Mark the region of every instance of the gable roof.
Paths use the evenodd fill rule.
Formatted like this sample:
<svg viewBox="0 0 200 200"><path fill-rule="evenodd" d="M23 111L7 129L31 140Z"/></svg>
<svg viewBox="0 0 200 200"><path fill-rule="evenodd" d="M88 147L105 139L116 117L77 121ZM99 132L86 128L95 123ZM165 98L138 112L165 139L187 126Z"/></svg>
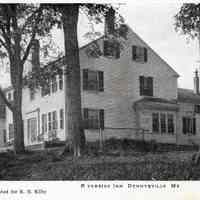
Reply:
<svg viewBox="0 0 200 200"><path fill-rule="evenodd" d="M196 94L195 94L193 90L189 89L178 88L178 101L180 102L191 103L200 104L200 95Z"/></svg>
<svg viewBox="0 0 200 200"><path fill-rule="evenodd" d="M179 77L180 76L167 62L156 52L154 52L156 51L152 49L140 36L136 33L127 25L129 29L130 31L131 29L131 31L138 39L139 40L147 46L156 56L160 58L160 60L162 60L167 66L172 73L174 73L174 76Z"/></svg>

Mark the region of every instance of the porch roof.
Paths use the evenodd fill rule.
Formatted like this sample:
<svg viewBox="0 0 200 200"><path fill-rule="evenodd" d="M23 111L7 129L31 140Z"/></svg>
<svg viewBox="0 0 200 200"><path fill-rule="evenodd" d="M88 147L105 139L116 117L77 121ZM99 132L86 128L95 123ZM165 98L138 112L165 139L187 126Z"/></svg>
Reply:
<svg viewBox="0 0 200 200"><path fill-rule="evenodd" d="M200 104L200 95L196 94L195 94L193 90L189 89L178 88L178 102L183 102L187 103Z"/></svg>
<svg viewBox="0 0 200 200"><path fill-rule="evenodd" d="M179 107L176 100L170 100L161 98L149 97L144 97L144 98L137 100L139 101L134 102L133 108L134 107L136 109L142 109L159 110L174 111L178 111Z"/></svg>

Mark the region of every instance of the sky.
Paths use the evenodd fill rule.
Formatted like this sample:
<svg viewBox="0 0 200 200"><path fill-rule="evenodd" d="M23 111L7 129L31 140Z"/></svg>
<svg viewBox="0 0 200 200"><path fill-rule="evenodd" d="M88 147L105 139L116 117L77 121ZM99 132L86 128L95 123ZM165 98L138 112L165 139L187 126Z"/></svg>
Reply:
<svg viewBox="0 0 200 200"><path fill-rule="evenodd" d="M130 1L126 0L121 2L117 1L118 3L122 3L120 7L120 14L124 17L125 21L133 30L135 32L169 64L180 76L178 80L178 86L184 88L193 88L193 80L194 72L196 68L200 68L197 62L199 53L198 52L198 44L197 40L191 40L187 43L186 37L176 32L174 28L174 22L175 24L174 16L179 10L184 1L178 0L139 0L141 1L135 0ZM88 41L82 36L89 30L89 25L86 19L82 15L79 19L79 29L78 34L80 47ZM64 43L63 40L63 34L61 30L54 30L53 33L55 42L62 48ZM7 85L9 75L7 75L2 71L0 78L0 83L3 85Z"/></svg>

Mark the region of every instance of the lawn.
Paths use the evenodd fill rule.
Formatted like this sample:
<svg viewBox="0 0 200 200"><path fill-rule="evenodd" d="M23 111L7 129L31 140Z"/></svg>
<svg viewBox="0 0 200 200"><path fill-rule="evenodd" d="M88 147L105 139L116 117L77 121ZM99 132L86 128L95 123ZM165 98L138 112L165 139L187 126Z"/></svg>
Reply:
<svg viewBox="0 0 200 200"><path fill-rule="evenodd" d="M194 151L182 151L160 152L128 151L118 151L114 150L103 154L91 153L87 153L79 158L73 158L70 154L63 157L58 156L61 150L60 148L55 150L49 150L33 152L28 152L25 154L16 156L11 153L2 153L0 156L0 179L3 180L200 180L200 166L191 166L191 159Z"/></svg>

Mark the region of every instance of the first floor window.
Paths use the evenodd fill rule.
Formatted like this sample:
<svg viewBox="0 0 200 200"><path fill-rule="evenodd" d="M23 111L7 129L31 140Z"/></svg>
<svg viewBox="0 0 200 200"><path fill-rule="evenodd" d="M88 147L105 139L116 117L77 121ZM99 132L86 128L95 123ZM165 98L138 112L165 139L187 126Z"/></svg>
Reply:
<svg viewBox="0 0 200 200"><path fill-rule="evenodd" d="M174 134L174 116L173 114L165 113L161 113L157 112L159 113L153 113L152 116L152 131L156 133L158 133L159 132L163 134L163 133Z"/></svg>
<svg viewBox="0 0 200 200"><path fill-rule="evenodd" d="M63 109L60 109L60 129L63 129L64 127L64 113Z"/></svg>
<svg viewBox="0 0 200 200"><path fill-rule="evenodd" d="M157 113L153 113L152 116L152 128L153 132L159 132L159 114Z"/></svg>
<svg viewBox="0 0 200 200"><path fill-rule="evenodd" d="M104 129L104 110L102 109L94 109L84 108L83 113L84 128L89 129L97 129L101 128Z"/></svg>
<svg viewBox="0 0 200 200"><path fill-rule="evenodd" d="M49 112L48 115L48 131L51 131L52 129L52 123L51 112Z"/></svg>
<svg viewBox="0 0 200 200"><path fill-rule="evenodd" d="M173 115L172 114L168 114L168 133L173 134L174 132L174 124Z"/></svg>
<svg viewBox="0 0 200 200"><path fill-rule="evenodd" d="M53 130L57 129L57 113L58 112L54 111L52 113L53 118L52 125Z"/></svg>
<svg viewBox="0 0 200 200"><path fill-rule="evenodd" d="M196 133L196 119L191 117L183 117L182 120L182 128L183 134L191 134L195 135Z"/></svg>
<svg viewBox="0 0 200 200"><path fill-rule="evenodd" d="M45 134L43 133L47 132L47 115L46 114L42 114L42 133Z"/></svg>
<svg viewBox="0 0 200 200"><path fill-rule="evenodd" d="M9 140L14 139L14 125L13 124L9 124L8 126L9 132Z"/></svg>
<svg viewBox="0 0 200 200"><path fill-rule="evenodd" d="M37 139L37 119L35 118L30 118L30 120L29 118L27 122L28 124L28 141L31 142L35 142Z"/></svg>
<svg viewBox="0 0 200 200"><path fill-rule="evenodd" d="M161 133L166 133L166 114L165 113L161 113L160 116L161 129Z"/></svg>

